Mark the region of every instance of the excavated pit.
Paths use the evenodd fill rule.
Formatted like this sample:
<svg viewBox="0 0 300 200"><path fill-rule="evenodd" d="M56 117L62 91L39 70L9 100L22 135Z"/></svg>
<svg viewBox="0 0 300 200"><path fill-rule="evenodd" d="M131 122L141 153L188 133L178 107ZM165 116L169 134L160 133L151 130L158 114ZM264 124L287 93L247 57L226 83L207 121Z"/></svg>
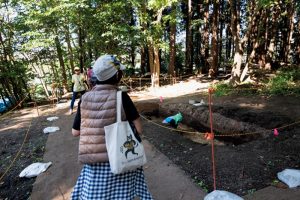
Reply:
<svg viewBox="0 0 300 200"><path fill-rule="evenodd" d="M273 129L292 122L292 120L288 117L270 112L255 110L250 110L245 108L235 107L214 106L213 104L212 109L213 127L216 141L237 145L252 141L260 138L264 138L271 134ZM207 105L196 106L186 103L176 103L160 104L152 102L138 102L137 107L141 114L154 121L154 123L160 123L166 117L174 115L181 111L183 117L182 126L186 130L188 130L187 133L183 132L179 133L199 143L204 143L204 133L210 133L210 125L209 110ZM193 130L198 133L192 134Z"/></svg>
<svg viewBox="0 0 300 200"><path fill-rule="evenodd" d="M249 191L258 190L267 187L276 180L276 174L286 168L299 168L300 137L299 124L292 123L299 119L297 112L298 108L297 106L299 101L291 101L279 106L273 102L270 103L262 99L258 106L255 99L238 99L231 97L228 99L221 99L215 100L212 106L214 130L215 134L229 134L230 137L217 137L214 141L215 146L214 151L214 158L216 165L216 171L217 189L229 191L241 196L247 195ZM143 138L147 140L174 163L182 169L194 180L196 184L201 183L200 187L205 189L209 192L214 190L213 186L212 171L212 149L211 140L206 140L202 134L193 134L171 130L169 126L165 127L157 126L154 123L162 125L162 120L166 117L181 112L183 116L183 123L180 123L178 129L192 131L196 131L204 133L210 131L208 107L204 105L198 107L188 104L191 98L202 99L188 96L176 99L164 99L163 103L156 99L136 102L137 107L141 114L147 118L143 121L144 129L143 134ZM256 132L257 130L262 134L231 137L232 133L241 133ZM280 127L285 127L278 130L280 135L274 136L272 129Z"/></svg>

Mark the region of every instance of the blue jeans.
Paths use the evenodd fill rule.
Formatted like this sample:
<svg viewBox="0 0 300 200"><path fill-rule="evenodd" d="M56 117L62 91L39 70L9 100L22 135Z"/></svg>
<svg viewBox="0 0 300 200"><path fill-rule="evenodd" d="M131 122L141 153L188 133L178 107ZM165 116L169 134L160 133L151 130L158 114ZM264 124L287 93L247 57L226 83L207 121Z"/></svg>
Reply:
<svg viewBox="0 0 300 200"><path fill-rule="evenodd" d="M76 98L79 92L81 95L82 96L85 92L85 90L83 91L75 92L74 90L73 93L71 102L70 109L74 110L73 109Z"/></svg>

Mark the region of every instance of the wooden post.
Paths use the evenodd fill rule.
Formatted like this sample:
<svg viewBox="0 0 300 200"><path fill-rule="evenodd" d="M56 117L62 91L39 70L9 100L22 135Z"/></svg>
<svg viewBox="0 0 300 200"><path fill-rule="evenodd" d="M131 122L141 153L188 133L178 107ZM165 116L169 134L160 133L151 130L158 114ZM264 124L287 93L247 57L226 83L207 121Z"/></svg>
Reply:
<svg viewBox="0 0 300 200"><path fill-rule="evenodd" d="M36 104L34 104L36 108L38 116L39 116L39 114L37 102L34 103Z"/></svg>
<svg viewBox="0 0 300 200"><path fill-rule="evenodd" d="M141 76L139 79L140 87L140 92L142 90L141 83Z"/></svg>
<svg viewBox="0 0 300 200"><path fill-rule="evenodd" d="M130 83L130 90L132 90L132 79L130 77L129 81Z"/></svg>

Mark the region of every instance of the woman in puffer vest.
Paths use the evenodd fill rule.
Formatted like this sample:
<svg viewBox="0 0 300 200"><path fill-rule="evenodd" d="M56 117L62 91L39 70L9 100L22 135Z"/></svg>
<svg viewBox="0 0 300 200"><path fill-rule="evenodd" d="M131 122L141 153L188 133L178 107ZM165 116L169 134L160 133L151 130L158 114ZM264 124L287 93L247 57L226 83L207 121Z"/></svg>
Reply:
<svg viewBox="0 0 300 200"><path fill-rule="evenodd" d="M98 80L96 86L90 91L84 94L78 106L77 113L75 117L72 132L73 136L79 136L79 154L78 158L80 163L84 164L83 168L72 193L71 199L83 199L90 200L94 199L101 200L133 200L136 196L143 200L151 200L152 197L147 188L142 167L135 170L116 175L111 172L105 142L104 126L107 126L116 122L116 99L117 85L121 79L125 66L119 63L113 55L105 55L98 58L93 66L93 71ZM138 112L132 101L126 92L122 92L122 119L127 120L133 125L138 133L142 132L141 120Z"/></svg>

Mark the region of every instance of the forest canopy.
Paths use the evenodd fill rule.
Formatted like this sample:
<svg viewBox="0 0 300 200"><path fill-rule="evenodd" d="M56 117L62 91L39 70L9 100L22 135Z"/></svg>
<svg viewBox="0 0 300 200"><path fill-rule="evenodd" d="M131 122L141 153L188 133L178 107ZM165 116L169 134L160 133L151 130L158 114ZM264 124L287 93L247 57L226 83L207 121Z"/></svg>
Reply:
<svg viewBox="0 0 300 200"><path fill-rule="evenodd" d="M230 76L230 83L237 84L254 79L258 72L263 75L280 68L296 67L296 73L299 77L300 51L300 2L296 0L161 0L116 0L110 1L80 0L0 0L0 99L8 98L11 103L16 102L27 96L31 98L30 93L40 89L47 98L52 94L49 90L54 83L65 91L70 90L70 78L75 66L80 67L82 71L86 71L93 61L103 54L115 54L127 67L128 71L132 70L131 76L142 76L150 72L152 87L158 87L160 74L167 74L172 77L189 74L208 74L213 78L227 71Z"/></svg>

